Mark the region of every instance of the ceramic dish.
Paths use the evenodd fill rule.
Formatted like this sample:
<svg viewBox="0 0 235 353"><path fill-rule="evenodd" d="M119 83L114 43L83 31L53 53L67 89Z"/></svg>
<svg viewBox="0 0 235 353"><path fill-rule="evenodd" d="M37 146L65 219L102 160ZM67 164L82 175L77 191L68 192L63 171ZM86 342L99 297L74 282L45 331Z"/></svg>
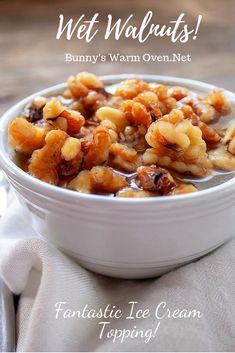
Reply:
<svg viewBox="0 0 235 353"><path fill-rule="evenodd" d="M208 253L232 237L235 226L235 182L234 178L222 184L195 193L175 196L165 196L158 198L110 198L106 196L79 193L47 184L27 174L13 163L7 144L7 125L35 96L57 94L67 85L61 84L36 93L15 105L0 119L0 161L1 167L7 175L23 207L27 210L34 228L41 236L45 237L63 251L76 259L80 264L88 269L105 275L122 278L144 278L156 276L184 263ZM203 94L217 87L200 82L177 78L149 75L118 75L100 77L107 86L131 77L139 77L149 82L153 81L168 85L179 85ZM234 101L232 92L225 92Z"/></svg>

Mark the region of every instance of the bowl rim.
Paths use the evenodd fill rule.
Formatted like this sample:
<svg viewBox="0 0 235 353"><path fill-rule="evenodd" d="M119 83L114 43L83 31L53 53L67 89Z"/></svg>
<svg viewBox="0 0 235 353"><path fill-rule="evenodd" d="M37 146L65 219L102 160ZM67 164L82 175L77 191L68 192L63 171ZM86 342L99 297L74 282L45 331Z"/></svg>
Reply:
<svg viewBox="0 0 235 353"><path fill-rule="evenodd" d="M7 138L7 128L9 121L15 117L15 110L20 109L29 102L36 96L41 95L49 95L53 93L58 93L67 86L65 82L41 90L19 101L4 113L0 120L0 167L11 180L10 174L16 176L17 183L23 186L27 185L31 190L41 194L56 198L56 194L61 196L65 200L66 197L76 200L91 200L100 202L124 204L132 203L174 203L176 200L181 201L198 200L198 198L206 198L213 194L227 190L231 186L235 186L235 177L223 183L201 191L193 193L178 195L173 195L157 197L144 197L128 198L110 197L105 195L89 194L78 192L49 184L36 178L25 172L19 167L11 159L4 142L4 138ZM199 81L186 78L161 75L147 74L116 74L114 75L103 75L98 77L108 85L113 83L111 81L120 81L125 79L138 78L146 80L150 82L157 81L167 84L183 85L193 89L197 89L206 91L220 88L217 86ZM235 97L233 92L223 89L226 93Z"/></svg>

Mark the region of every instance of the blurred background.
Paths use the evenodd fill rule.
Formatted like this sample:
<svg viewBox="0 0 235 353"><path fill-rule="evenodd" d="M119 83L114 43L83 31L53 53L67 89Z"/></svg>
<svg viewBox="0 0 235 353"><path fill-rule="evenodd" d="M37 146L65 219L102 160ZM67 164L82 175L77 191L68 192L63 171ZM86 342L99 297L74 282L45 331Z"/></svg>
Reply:
<svg viewBox="0 0 235 353"><path fill-rule="evenodd" d="M184 77L196 79L215 84L235 91L235 26L234 22L235 0L135 0L120 0L116 1L104 0L39 0L0 0L0 65L1 72L0 113L2 113L14 103L24 97L38 90L66 80L68 75L84 70L99 74L126 73L150 73ZM139 25L148 10L154 11L152 22L163 24L176 19L181 12L185 13L187 22L195 27L198 14L203 16L197 40L191 40L186 44L175 44L170 42L169 38L151 38L143 44L133 40L124 39L117 41L111 39L104 41L103 34L98 36L89 44L75 38L69 41L65 39L55 40L59 21L59 14L63 13L66 19L71 17L78 19L83 12L89 19L95 12L99 12L100 28L105 28L107 15L111 12L115 19L121 18L127 18L130 13L134 14L133 24ZM65 63L65 51L74 54L106 54L110 52L119 52L124 54L141 55L146 52L153 54L171 54L175 51L192 55L192 62L180 63L113 63L109 62L93 64L81 63Z"/></svg>

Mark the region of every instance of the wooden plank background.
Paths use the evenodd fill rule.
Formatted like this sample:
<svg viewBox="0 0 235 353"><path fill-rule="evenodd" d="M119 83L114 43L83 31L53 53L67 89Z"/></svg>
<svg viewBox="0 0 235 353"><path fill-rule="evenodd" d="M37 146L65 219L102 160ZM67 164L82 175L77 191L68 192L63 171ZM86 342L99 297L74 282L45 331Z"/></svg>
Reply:
<svg viewBox="0 0 235 353"><path fill-rule="evenodd" d="M234 22L235 0L141 0L137 1L127 0L112 1L108 0L55 0L51 1L41 0L15 0L7 1L0 0L0 52L1 68L0 113L22 98L38 90L60 82L64 82L68 75L82 70L91 71L98 74L125 73L151 73L187 77L209 82L235 91L235 26ZM102 36L98 36L90 45L76 39L69 41L62 39L58 41L55 38L58 26L58 17L61 12L67 17L78 18L82 13L86 13L88 18L95 12L99 12L101 21L100 26L105 26L105 20L108 13L112 13L115 18L121 17L126 18L130 13L134 14L135 24L140 23L146 12L150 9L154 11L154 22L163 24L178 17L179 13L184 12L188 23L194 24L198 14L202 14L203 18L197 40L180 45L171 43L168 38L162 39L152 39L143 44L130 40L103 40ZM146 52L154 54L170 54L174 52L190 53L192 57L192 63L113 63L109 62L93 64L64 63L64 52L70 52L74 54L92 54L114 52L118 52L126 54L142 54Z"/></svg>

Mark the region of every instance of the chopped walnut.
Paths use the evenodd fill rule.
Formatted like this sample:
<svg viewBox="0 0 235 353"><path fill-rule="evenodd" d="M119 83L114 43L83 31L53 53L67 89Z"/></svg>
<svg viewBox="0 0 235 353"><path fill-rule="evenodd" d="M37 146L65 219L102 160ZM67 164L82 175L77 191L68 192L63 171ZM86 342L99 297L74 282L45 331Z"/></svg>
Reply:
<svg viewBox="0 0 235 353"><path fill-rule="evenodd" d="M67 83L70 91L71 96L77 99L81 97L84 97L88 95L89 91L89 89L83 84L73 76L70 76L68 79Z"/></svg>
<svg viewBox="0 0 235 353"><path fill-rule="evenodd" d="M85 119L81 114L80 112L73 110L68 110L66 109L61 112L60 116L66 119L67 123L67 128L66 132L71 135L75 135L79 132L81 128L85 123Z"/></svg>
<svg viewBox="0 0 235 353"><path fill-rule="evenodd" d="M99 121L109 120L109 121L113 123L118 131L122 131L128 124L128 122L124 114L121 110L106 106L107 107L103 107L99 108L96 112L96 115Z"/></svg>
<svg viewBox="0 0 235 353"><path fill-rule="evenodd" d="M65 141L62 147L61 152L62 159L59 165L58 174L59 172L60 177L64 177L73 175L78 173L79 170L82 162L83 157L83 153L81 149L81 141L77 139L72 137L68 137Z"/></svg>
<svg viewBox="0 0 235 353"><path fill-rule="evenodd" d="M51 100L44 106L43 111L43 117L45 121L52 119L56 119L59 116L63 109L61 102L58 100Z"/></svg>
<svg viewBox="0 0 235 353"><path fill-rule="evenodd" d="M125 177L118 175L113 172L112 168L97 166L98 167L94 167L91 169L92 181L92 187L94 191L98 192L102 192L115 193L121 189L127 186L128 184Z"/></svg>
<svg viewBox="0 0 235 353"><path fill-rule="evenodd" d="M212 122L220 116L226 115L230 113L231 109L231 107L227 99L223 93L224 92L218 91L213 91L215 92L211 92L205 97L204 98L196 96L187 96L183 99L183 103L191 106L192 107L194 112L199 116L201 121L207 124Z"/></svg>
<svg viewBox="0 0 235 353"><path fill-rule="evenodd" d="M133 148L129 148L129 147L119 143L113 143L110 147L109 151L110 157L109 162L111 166L115 167L124 171L131 172L135 172L140 162L140 160L136 150Z"/></svg>
<svg viewBox="0 0 235 353"><path fill-rule="evenodd" d="M208 159L206 143L202 138L202 134L200 129L187 120L182 121L177 117L181 116L177 110L176 119L174 123L162 119L151 124L146 135L146 139L150 146L154 147L156 149L150 154L155 155L154 161L150 163L157 163L162 166L170 167L182 173L190 171L193 175L203 175L207 173L207 170L211 169L211 165ZM143 159L146 163L148 159L149 151L144 153ZM174 117L174 110L170 115ZM191 165L195 165L199 168L195 168ZM187 164L190 168L186 168Z"/></svg>
<svg viewBox="0 0 235 353"><path fill-rule="evenodd" d="M148 146L146 139L145 141L145 136L148 128L143 125L138 125L137 127L131 126L127 126L122 134L120 134L120 142L121 142L131 148L133 148L139 153L143 153L143 151L145 151Z"/></svg>
<svg viewBox="0 0 235 353"><path fill-rule="evenodd" d="M231 107L225 95L222 91L213 91L215 92L210 92L205 99L211 106L213 106L216 111L221 115L226 115L230 113L231 111Z"/></svg>
<svg viewBox="0 0 235 353"><path fill-rule="evenodd" d="M176 187L176 183L170 173L165 169L153 165L151 166L142 166L137 169L137 179L139 182L139 186L144 190L151 191L155 191L161 194L162 195L166 195Z"/></svg>
<svg viewBox="0 0 235 353"><path fill-rule="evenodd" d="M103 120L100 125L101 126L103 126L107 128L111 139L111 142L114 143L118 141L118 133L114 130L116 130L116 126L108 120Z"/></svg>
<svg viewBox="0 0 235 353"><path fill-rule="evenodd" d="M126 80L119 83L116 90L115 95L123 97L125 99L132 99L138 95L138 94L143 92L149 89L149 85L145 82L139 79L129 79L131 80Z"/></svg>
<svg viewBox="0 0 235 353"><path fill-rule="evenodd" d="M235 120L233 120L228 127L225 133L225 135L222 141L224 145L225 144L228 145L228 151L233 154L235 154Z"/></svg>
<svg viewBox="0 0 235 353"><path fill-rule="evenodd" d="M43 109L43 116L44 120L48 122L56 128L62 129L71 135L75 135L79 132L81 128L85 123L85 119L79 111L69 109L63 106L59 100L52 100L45 105Z"/></svg>
<svg viewBox="0 0 235 353"><path fill-rule="evenodd" d="M57 169L62 160L61 150L68 136L64 131L58 130L51 130L46 136L45 141L45 145L43 148L34 151L30 160L29 167L29 172L34 176L39 179L51 184L57 184L59 179L58 177L58 173Z"/></svg>
<svg viewBox="0 0 235 353"><path fill-rule="evenodd" d="M126 100L121 107L122 110L126 119L129 123L131 125L141 125L141 124L147 127L152 123L152 119L150 114L142 103L131 100Z"/></svg>
<svg viewBox="0 0 235 353"><path fill-rule="evenodd" d="M38 121L43 119L43 107L46 105L47 99L44 97L39 96L34 99L32 103L26 105L23 112L23 117L27 118L28 121L32 123L34 123Z"/></svg>
<svg viewBox="0 0 235 353"><path fill-rule="evenodd" d="M43 96L37 96L39 97L35 97L33 101L33 105L34 105L36 109L41 109L45 106L47 102L47 98Z"/></svg>
<svg viewBox="0 0 235 353"><path fill-rule="evenodd" d="M173 97L171 97L170 93L167 87L163 85L156 85L151 88L151 90L158 95L159 103L158 105L163 116L164 115L170 113L171 110L176 108L177 106L176 99Z"/></svg>
<svg viewBox="0 0 235 353"><path fill-rule="evenodd" d="M171 193L169 194L174 195L179 195L184 194L193 193L198 191L196 187L194 185L190 184L181 184L177 186L171 191Z"/></svg>
<svg viewBox="0 0 235 353"><path fill-rule="evenodd" d="M85 152L83 167L85 169L90 169L94 166L99 165L101 165L107 161L109 156L109 149L111 145L111 138L108 129L104 127L97 127L93 132L93 139L91 143L89 144L87 149Z"/></svg>
<svg viewBox="0 0 235 353"><path fill-rule="evenodd" d="M188 89L183 87L178 86L174 86L170 88L169 87L168 93L169 91L169 95L177 101L181 100L182 99L188 95L189 93Z"/></svg>
<svg viewBox="0 0 235 353"><path fill-rule="evenodd" d="M43 146L45 138L45 128L43 127L36 126L32 124L25 119L21 117L15 117L8 127L8 138L10 147L17 151L22 153L31 154L35 150L40 148Z"/></svg>
<svg viewBox="0 0 235 353"><path fill-rule="evenodd" d="M157 94L151 91L146 91L137 95L133 100L142 104L146 107L146 109L150 110L154 108L159 102L159 100Z"/></svg>
<svg viewBox="0 0 235 353"><path fill-rule="evenodd" d="M111 168L99 166L95 166L89 171L86 170L79 173L78 176L71 181L68 186L71 189L83 192L90 193L94 192L99 193L115 193L121 189L127 186L128 184L125 178L119 175L115 174Z"/></svg>
<svg viewBox="0 0 235 353"><path fill-rule="evenodd" d="M201 121L198 115L196 115L191 106L186 105L179 108L180 111L184 114L184 118L190 120L192 124L192 125L197 126L199 127L202 133L202 139L209 145L213 145L218 143L221 139L221 138L217 131L210 126L209 126Z"/></svg>
<svg viewBox="0 0 235 353"><path fill-rule="evenodd" d="M95 75L87 72L81 72L76 75L76 80L85 86L90 90L98 91L103 88L103 84L99 78Z"/></svg>
<svg viewBox="0 0 235 353"><path fill-rule="evenodd" d="M74 190L85 193L91 193L92 191L92 178L91 174L89 170L83 170L68 184L68 188Z"/></svg>
<svg viewBox="0 0 235 353"><path fill-rule="evenodd" d="M64 145L62 146L61 153L63 158L67 161L69 161L73 159L80 153L81 149L81 144L80 140L77 139L72 137L68 137L65 141Z"/></svg>
<svg viewBox="0 0 235 353"><path fill-rule="evenodd" d="M202 139L209 145L214 145L219 143L221 139L221 137L216 130L209 126L201 122L199 122L198 125L202 133Z"/></svg>
<svg viewBox="0 0 235 353"><path fill-rule="evenodd" d="M72 93L70 89L66 89L63 93L63 97L66 99L72 99L73 98Z"/></svg>
<svg viewBox="0 0 235 353"><path fill-rule="evenodd" d="M103 89L102 88L99 92L93 91L89 91L88 95L82 99L82 102L87 116L95 114L97 110L101 107L109 105L110 95Z"/></svg>
<svg viewBox="0 0 235 353"><path fill-rule="evenodd" d="M148 126L151 121L152 120L156 120L163 116L159 106L159 101L158 97L156 93L150 91L146 91L146 92L141 93L133 99L136 102L138 102L144 105L151 117L151 120L148 118L147 124L144 125Z"/></svg>
<svg viewBox="0 0 235 353"><path fill-rule="evenodd" d="M197 101L192 104L192 107L195 113L199 116L201 121L205 123L210 123L214 121L217 117L217 113L213 106L212 106L205 101L201 100Z"/></svg>
<svg viewBox="0 0 235 353"><path fill-rule="evenodd" d="M68 124L67 119L61 116L60 116L54 120L50 122L51 127L53 128L57 128L61 130L66 131L68 130Z"/></svg>
<svg viewBox="0 0 235 353"><path fill-rule="evenodd" d="M68 79L68 87L70 90L72 96L76 98L85 97L89 94L90 89L95 91L99 90L103 88L103 84L102 83L98 78L98 77L92 74L84 72L78 74L74 77L75 76L70 76Z"/></svg>
<svg viewBox="0 0 235 353"><path fill-rule="evenodd" d="M185 174L191 174L200 177L206 176L212 168L212 163L207 159L203 157L198 159L194 161L186 162L182 156L180 151L175 151L171 149L166 147L159 146L156 148L150 148L145 151L142 157L143 164L146 165L156 164L163 167L172 169L180 173Z"/></svg>
<svg viewBox="0 0 235 353"><path fill-rule="evenodd" d="M152 91L157 94L159 100L162 101L166 100L169 96L168 90L167 86L159 84L155 84L157 85L153 85L151 88Z"/></svg>
<svg viewBox="0 0 235 353"><path fill-rule="evenodd" d="M155 192L151 192L143 190L136 189L130 188L125 188L116 193L116 197L120 197L127 198L131 197L132 198L139 198L148 197L159 196L159 194Z"/></svg>
<svg viewBox="0 0 235 353"><path fill-rule="evenodd" d="M235 156L225 149L225 146L222 146L222 145L217 148L210 151L209 152L209 157L213 164L214 168L225 171L235 171Z"/></svg>

